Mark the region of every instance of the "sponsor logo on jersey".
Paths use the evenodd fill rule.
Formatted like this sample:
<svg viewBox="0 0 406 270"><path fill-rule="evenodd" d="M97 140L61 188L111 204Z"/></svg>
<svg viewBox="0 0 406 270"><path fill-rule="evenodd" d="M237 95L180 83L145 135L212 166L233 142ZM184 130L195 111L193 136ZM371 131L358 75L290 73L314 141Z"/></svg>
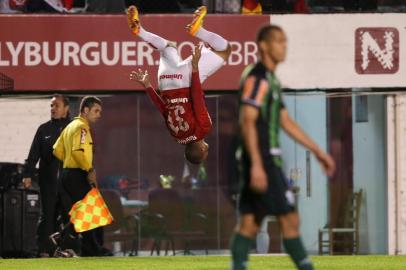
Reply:
<svg viewBox="0 0 406 270"><path fill-rule="evenodd" d="M81 138L80 142L81 144L85 144L86 140L86 136L87 132L86 129L82 128L81 131Z"/></svg>
<svg viewBox="0 0 406 270"><path fill-rule="evenodd" d="M170 80L176 79L181 80L183 79L183 75L181 74L164 74L159 77L160 80L165 79L172 79Z"/></svg>
<svg viewBox="0 0 406 270"><path fill-rule="evenodd" d="M188 103L188 98L176 98L172 99L168 99L167 102L168 103L172 104L181 103Z"/></svg>
<svg viewBox="0 0 406 270"><path fill-rule="evenodd" d="M194 135L193 135L191 136L190 136L182 140L178 140L178 143L182 144L186 144L192 142L192 141L196 141L197 139L198 138Z"/></svg>

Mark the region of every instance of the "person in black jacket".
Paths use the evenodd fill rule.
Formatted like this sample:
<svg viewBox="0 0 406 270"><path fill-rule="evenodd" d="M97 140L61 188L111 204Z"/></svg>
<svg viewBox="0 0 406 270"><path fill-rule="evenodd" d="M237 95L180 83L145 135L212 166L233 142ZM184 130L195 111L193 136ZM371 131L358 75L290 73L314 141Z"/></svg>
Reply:
<svg viewBox="0 0 406 270"><path fill-rule="evenodd" d="M61 162L53 156L53 146L62 131L70 123L69 114L69 102L67 98L61 95L54 95L51 100L51 120L39 126L32 143L28 157L25 162L23 183L25 188L30 188L32 185L32 179L36 165L39 160L39 184L41 199L41 214L37 229L37 241L40 257L48 257L53 254L55 247L48 237L57 230L57 218L60 213L58 195L58 177L61 166Z"/></svg>

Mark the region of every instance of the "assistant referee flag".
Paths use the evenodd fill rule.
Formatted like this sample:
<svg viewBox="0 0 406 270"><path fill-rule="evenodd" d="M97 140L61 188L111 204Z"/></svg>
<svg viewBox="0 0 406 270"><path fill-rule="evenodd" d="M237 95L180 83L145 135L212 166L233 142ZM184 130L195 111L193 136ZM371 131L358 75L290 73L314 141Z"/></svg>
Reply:
<svg viewBox="0 0 406 270"><path fill-rule="evenodd" d="M74 226L75 231L79 233L97 228L103 226L109 225L114 220L106 204L97 188L92 188L83 199L75 203L69 213L70 217L70 221Z"/></svg>

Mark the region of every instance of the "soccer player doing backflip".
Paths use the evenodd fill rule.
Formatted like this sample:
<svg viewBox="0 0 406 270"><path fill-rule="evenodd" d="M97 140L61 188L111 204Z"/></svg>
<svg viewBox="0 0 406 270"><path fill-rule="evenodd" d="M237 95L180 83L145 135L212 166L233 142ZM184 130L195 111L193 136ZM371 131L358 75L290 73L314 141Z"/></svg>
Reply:
<svg viewBox="0 0 406 270"><path fill-rule="evenodd" d="M130 79L137 81L145 87L148 94L163 116L170 133L178 143L185 145L185 158L192 163L198 164L205 160L208 154L208 144L203 140L211 129L212 123L206 107L204 94L200 84L221 67L230 55L231 48L227 40L220 36L203 28L203 20L207 12L207 8L203 6L195 10L193 21L185 27L188 33L204 42L204 45L196 46L193 55L183 60L179 54L175 43L147 31L141 25L137 8L133 5L127 10L128 22L132 33L148 43L155 49L160 52L160 59L158 71L158 77L159 93L152 88L148 72L140 70L130 73Z"/></svg>

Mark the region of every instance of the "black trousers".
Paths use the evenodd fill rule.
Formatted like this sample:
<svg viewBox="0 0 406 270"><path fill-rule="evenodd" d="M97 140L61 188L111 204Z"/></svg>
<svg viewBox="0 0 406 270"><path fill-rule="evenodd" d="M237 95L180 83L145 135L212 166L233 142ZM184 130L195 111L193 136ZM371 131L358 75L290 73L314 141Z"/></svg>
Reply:
<svg viewBox="0 0 406 270"><path fill-rule="evenodd" d="M55 247L48 237L58 230L58 217L61 213L61 209L58 194L58 185L56 175L51 175L42 173L39 180L41 204L41 212L37 228L37 244L39 249L39 253L44 253L53 254Z"/></svg>
<svg viewBox="0 0 406 270"><path fill-rule="evenodd" d="M91 189L91 187L87 180L87 172L80 169L63 169L61 177L61 184L60 195L65 219L67 219L70 210L76 201L82 200ZM81 233L81 256L99 256L103 255L102 242L103 232L102 228L92 230ZM63 236L61 248L67 248L72 243L72 239L79 235L74 230L73 225L70 225L67 229Z"/></svg>

